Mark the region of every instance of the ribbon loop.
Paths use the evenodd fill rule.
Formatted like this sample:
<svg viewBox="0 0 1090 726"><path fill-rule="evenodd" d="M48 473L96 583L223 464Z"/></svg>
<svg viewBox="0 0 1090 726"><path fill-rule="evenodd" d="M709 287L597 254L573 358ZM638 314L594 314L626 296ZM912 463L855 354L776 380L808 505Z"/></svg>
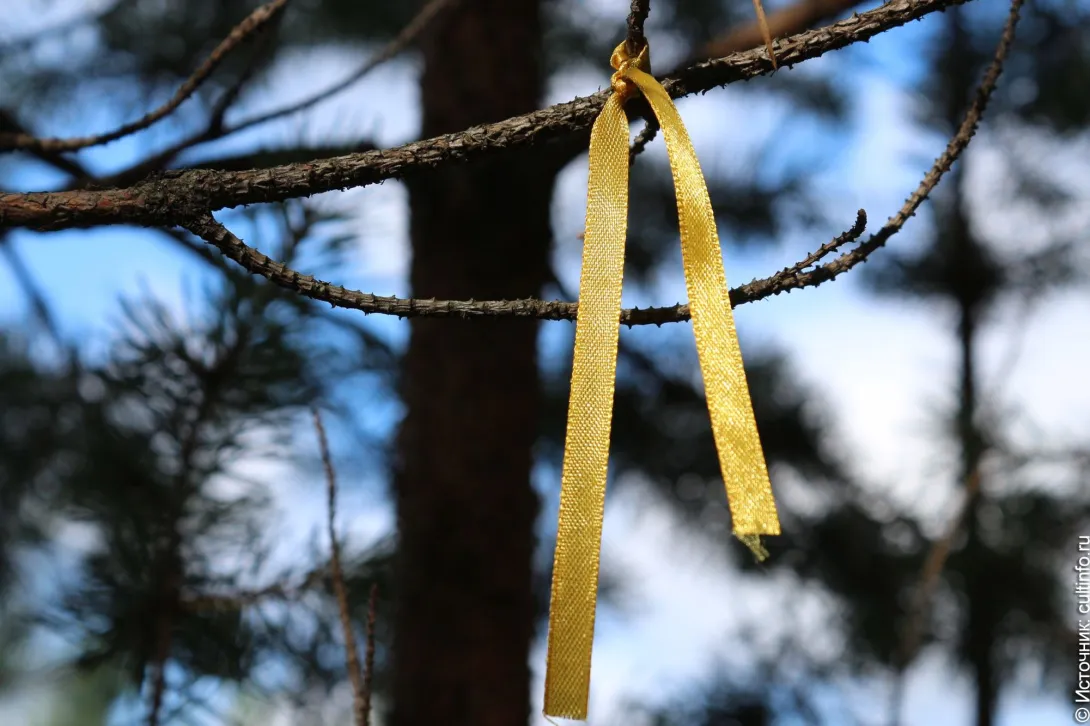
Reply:
<svg viewBox="0 0 1090 726"><path fill-rule="evenodd" d="M626 72L633 67L646 73L650 74L650 55L649 46L645 44L638 55L634 58L629 54L626 41L616 47L611 55L610 62L615 71L611 78L611 87L615 94L620 95L622 103L637 87L635 83L626 76Z"/></svg>
<svg viewBox="0 0 1090 726"><path fill-rule="evenodd" d="M623 101L636 89L644 95L659 121L665 137L677 199L683 263L698 354L721 469L727 492L735 534L761 559L766 555L758 537L781 532L753 412L732 314L714 216L702 171L682 120L665 89L651 75L647 46L633 59L622 42L611 55L613 91L593 126L590 144L587 211L557 537L552 585L544 711L547 716L586 719L597 594L601 537L615 381L624 254L628 209L628 126Z"/></svg>

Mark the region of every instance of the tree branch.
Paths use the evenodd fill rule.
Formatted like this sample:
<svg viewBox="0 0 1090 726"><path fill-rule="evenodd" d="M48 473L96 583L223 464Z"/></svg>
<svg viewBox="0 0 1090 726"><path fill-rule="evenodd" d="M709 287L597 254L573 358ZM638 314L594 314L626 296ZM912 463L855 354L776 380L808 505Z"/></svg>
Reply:
<svg viewBox="0 0 1090 726"><path fill-rule="evenodd" d="M163 169L181 153L198 145L225 138L249 128L295 114L330 98L358 82L373 70L397 56L416 40L419 35L441 11L461 0L431 0L391 41L372 56L358 69L342 80L295 103L228 125L223 124L223 117L227 108L224 102L233 100L227 94L220 100L205 129L184 138L163 151L151 157L100 181L104 186L122 186L139 181L149 174ZM208 168L207 162L190 168ZM314 154L310 159L317 158L323 154Z"/></svg>
<svg viewBox="0 0 1090 726"><path fill-rule="evenodd" d="M400 178L448 164L468 162L489 154L579 136L582 143L609 92L601 92L521 116L386 150L366 152L310 162L242 172L189 171L169 172L124 189L0 194L0 225L50 230L118 223L153 225L183 224L211 211L253 203L279 201L337 189L365 186L393 178ZM799 34L784 41L778 60L784 65L791 65L870 38L890 29L967 0L892 0L878 9L854 16L827 27ZM671 97L678 98L767 73L771 67L763 49L756 49L724 58L702 62L663 80ZM645 102L632 101L630 112L642 116L648 111Z"/></svg>
<svg viewBox="0 0 1090 726"><path fill-rule="evenodd" d="M492 301L418 299L376 295L348 289L299 272L270 258L246 244L209 215L184 224L187 229L217 248L225 255L252 273L264 277L275 284L304 296L341 308L358 310L368 314L392 315L400 318L429 317L477 318L484 317L522 317L549 320L576 320L578 303L529 299ZM730 300L733 307L792 290L816 286L844 272L865 259L865 255L845 264L841 259L807 272L798 272L803 261L768 278L757 280L730 290ZM673 306L625 309L621 312L620 323L631 326L680 322L690 319L689 305L679 304ZM855 226L848 232L821 248L834 249L857 237L865 225L866 214L860 210ZM820 250L809 256L822 255Z"/></svg>
<svg viewBox="0 0 1090 726"><path fill-rule="evenodd" d="M650 11L650 0L632 0L627 21L626 49L629 55L634 58L647 46L647 40L644 31L644 25Z"/></svg>
<svg viewBox="0 0 1090 726"><path fill-rule="evenodd" d="M651 141L653 141L660 129L660 125L656 117L652 116L646 120L644 128L639 132L633 141L629 150L629 165L631 166L635 161L636 157L644 151Z"/></svg>
<svg viewBox="0 0 1090 726"><path fill-rule="evenodd" d="M1010 12L993 57L977 89L972 103L955 134L940 157L934 163L917 188L894 217L890 218L882 229L859 247L843 255L830 265L844 264L846 270L864 259L876 249L884 245L918 209L971 141L979 125L1002 71L1015 37L1015 32L1024 0L1012 0Z"/></svg>
<svg viewBox="0 0 1090 726"><path fill-rule="evenodd" d="M297 293L340 307L403 317L529 317L548 320L575 320L577 312L577 303L528 299L508 301L464 301L407 299L379 296L350 290L292 270L248 246L206 213L182 225L249 271ZM858 238L865 225L865 214L861 209L856 223L850 231L828 243L795 265L767 278L754 281L729 291L732 307L796 289L817 286L838 276L859 264L896 234L913 215L968 145L977 128L1001 73L1012 43L1022 0L1014 0L1009 18L992 61L959 128L945 149L901 208L880 230L855 249L845 253L832 262L804 271L848 242ZM689 320L689 306L679 304L672 307L622 310L619 322L626 325L661 324Z"/></svg>
<svg viewBox="0 0 1090 726"><path fill-rule="evenodd" d="M28 150L28 154L81 182L94 181L94 175L81 163L58 152L48 152L40 150ZM27 130L9 109L0 108L0 136L7 134L25 134Z"/></svg>
<svg viewBox="0 0 1090 726"><path fill-rule="evenodd" d="M288 0L273 0L258 8L232 30L228 36L215 48L209 56L183 84L167 102L139 119L107 133L92 136L72 138L39 138L23 133L0 133L0 150L30 150L50 152L73 151L110 142L144 129L169 115L191 96L214 71L226 56L247 38L275 17L286 4Z"/></svg>

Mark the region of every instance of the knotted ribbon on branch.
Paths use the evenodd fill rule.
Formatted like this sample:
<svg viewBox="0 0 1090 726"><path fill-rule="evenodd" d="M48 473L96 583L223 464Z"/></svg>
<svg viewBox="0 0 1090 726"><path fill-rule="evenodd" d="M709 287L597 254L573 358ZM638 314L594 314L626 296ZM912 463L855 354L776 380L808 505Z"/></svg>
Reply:
<svg viewBox="0 0 1090 726"><path fill-rule="evenodd" d="M677 201L683 262L697 348L719 460L732 515L734 533L761 559L767 555L758 537L780 533L779 522L753 412L734 323L712 207L696 153L671 98L651 73L647 46L633 59L622 42L612 53L612 93L593 126L590 145L588 197L572 377L551 598L544 713L550 716L585 719L587 714L602 527L615 382L624 255L628 212L629 128L622 104L633 94L641 91L657 117L665 137Z"/></svg>

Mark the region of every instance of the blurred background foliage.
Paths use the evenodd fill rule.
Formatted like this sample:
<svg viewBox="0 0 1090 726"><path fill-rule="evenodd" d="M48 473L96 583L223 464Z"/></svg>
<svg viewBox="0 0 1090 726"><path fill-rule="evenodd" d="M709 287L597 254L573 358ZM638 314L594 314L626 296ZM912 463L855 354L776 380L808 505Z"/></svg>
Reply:
<svg viewBox="0 0 1090 726"><path fill-rule="evenodd" d="M290 464L297 477L320 479L307 409L329 410L345 475L364 460L383 478L391 471L392 430L361 426L358 408L397 412L402 342L365 316L324 309L242 273L182 233L145 232L203 260L208 273L180 316L153 291L120 301L106 342L73 338L51 314L51 281L28 273L9 234L0 244L30 314L6 320L0 344L0 697L17 698L52 687L65 695L34 722L81 725L145 722L151 674L163 666L166 692L160 723L256 723L285 708L302 724L348 718L342 639L324 567L328 543L319 537L288 566L274 561L276 481L249 475L232 464L245 456ZM1085 229L1057 223L1084 201L1034 149L1059 147L1085 156L1090 52L1086 2L1056 0L1029 4L987 123L987 162L1002 170L977 194L960 164L934 195L915 251L883 250L862 273L875 294L943 306L958 350L954 389L931 420L938 448L955 455L938 477L959 487L982 476L918 632L920 647L948 652L976 685L975 725L993 726L1000 695L1028 669L1039 668L1047 688L1070 688L1075 638L1064 624L1070 579L1060 567L1088 513L1086 449L1043 446L1020 437L976 367L982 337L1001 304L1033 305L1057 289L1085 283ZM786 577L831 599L835 648L818 653L801 644L753 644L744 672L728 664L677 696L677 706L631 703L630 717L670 726L875 722L849 710L831 716L816 704L850 678L879 674L895 680L917 652L904 647L925 557L956 517L956 504L937 531L928 515L900 511L828 436L829 407L802 382L787 352L766 348L746 353L757 418L777 489L809 491L781 500L786 535L772 540L763 576ZM0 43L0 127L53 134L134 117L171 92L256 3L249 0L115 0L42 32L7 28ZM730 526L692 351L642 332L622 336L613 442L614 484L642 486L710 543L725 540ZM816 124L850 144L852 87L837 76L845 64L827 63L731 88L745 100L789 103L791 112L766 145L708 180L722 236L730 245L767 246L800 227L831 238L844 220L830 219L815 188L820 163L777 141ZM278 21L231 56L178 114L140 138L141 160L198 133L227 98L226 126L280 104L266 98L276 73L315 49L378 49L414 18L416 3L333 0L296 0ZM911 119L921 134L951 135L967 106L1006 15L1004 3L974 2L929 19ZM340 268L355 243L347 212L304 201L255 207L237 215L260 247L287 264ZM625 290L651 292L661 266L676 262L678 245L671 178L660 159L647 155L634 177ZM380 717L391 708L392 614L398 595L397 533L376 542L349 541L345 573L358 636L362 636L371 584L379 583L376 695ZM574 0L541 1L544 66L550 74L597 73L622 30L622 18ZM750 0L655 0L649 28L665 68L752 17ZM245 169L372 146L374 140L355 136L336 148L263 135L259 125L240 144L200 143L157 159L161 168L207 165ZM0 188L16 189L29 173L63 188L155 170L96 152L85 154L0 156ZM543 356L537 466L556 471L562 448L571 360ZM549 568L537 567L532 584L538 633L546 614ZM625 579L605 563L604 597L623 610ZM733 567L755 571L743 549L732 545ZM571 297L556 272L542 291ZM1029 224L1040 232L1026 245L1014 237ZM1010 222L998 228L981 222L1000 214ZM464 561L465 577L488 564ZM866 48L844 54L862 63Z"/></svg>

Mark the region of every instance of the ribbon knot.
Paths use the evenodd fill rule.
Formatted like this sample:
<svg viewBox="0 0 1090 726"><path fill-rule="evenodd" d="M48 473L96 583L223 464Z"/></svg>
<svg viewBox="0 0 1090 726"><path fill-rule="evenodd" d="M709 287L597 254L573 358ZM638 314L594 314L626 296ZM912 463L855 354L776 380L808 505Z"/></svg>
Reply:
<svg viewBox="0 0 1090 726"><path fill-rule="evenodd" d="M635 90L643 94L659 121L666 143L677 201L683 263L697 349L718 456L732 516L733 531L761 560L767 555L758 538L780 533L778 516L757 431L730 304L714 215L702 172L682 120L665 89L649 73L649 52L646 45L634 59L622 42L611 55L613 91L593 126L590 143L587 211L555 557L552 584L544 710L546 715L586 719L617 354L624 253L628 211L628 123L622 104Z"/></svg>
<svg viewBox="0 0 1090 726"><path fill-rule="evenodd" d="M626 76L626 72L632 67L650 75L650 58L649 45L645 44L634 59L627 48L627 42L623 42L616 47L611 55L610 62L615 71L611 78L611 87L614 93L620 95L622 103L631 93L639 90L634 81Z"/></svg>

